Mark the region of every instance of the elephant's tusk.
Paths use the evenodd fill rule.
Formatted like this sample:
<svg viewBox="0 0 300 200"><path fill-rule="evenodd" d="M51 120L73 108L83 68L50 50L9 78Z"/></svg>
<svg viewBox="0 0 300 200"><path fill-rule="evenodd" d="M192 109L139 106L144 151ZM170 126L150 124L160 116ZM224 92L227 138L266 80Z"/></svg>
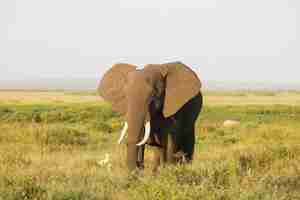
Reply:
<svg viewBox="0 0 300 200"><path fill-rule="evenodd" d="M139 146L140 146L145 144L150 136L150 132L151 128L150 126L150 122L147 122L145 126L145 134L143 140L136 145Z"/></svg>
<svg viewBox="0 0 300 200"><path fill-rule="evenodd" d="M118 141L118 144L122 144L121 143L125 136L128 128L128 124L129 123L125 122L123 129L122 129L120 137Z"/></svg>

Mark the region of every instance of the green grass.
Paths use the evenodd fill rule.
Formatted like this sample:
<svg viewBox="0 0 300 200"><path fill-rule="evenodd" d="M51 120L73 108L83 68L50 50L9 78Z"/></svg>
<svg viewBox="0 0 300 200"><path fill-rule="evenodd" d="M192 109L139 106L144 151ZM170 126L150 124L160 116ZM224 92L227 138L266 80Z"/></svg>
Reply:
<svg viewBox="0 0 300 200"><path fill-rule="evenodd" d="M68 102L41 100L32 100L28 99L24 102L8 102L1 96L3 102L0 107L0 200L39 199L67 200L126 199L217 199L221 200L232 199L300 199L300 114L300 105L288 105L295 94L284 94L288 100L282 104L264 103L268 99L282 94L259 93L258 95L234 93L230 94L216 93L209 93L205 94L206 104L196 126L197 133L195 159L192 165L176 166L167 166L160 169L160 174L155 176L151 174L153 148L146 148L146 169L142 175L128 175L125 164L126 154L126 144L117 145L117 140L123 121L122 117L111 111L110 105L93 100L80 100L91 93L81 93L73 93L74 99L68 94ZM241 121L241 126L234 128L222 128L222 122L227 119L236 119ZM244 101L248 95L255 99L258 104L248 104L248 100ZM104 165L100 161L105 158L105 154L109 154L109 163ZM242 101L237 105L232 105L231 98ZM227 103L221 102L225 98Z"/></svg>

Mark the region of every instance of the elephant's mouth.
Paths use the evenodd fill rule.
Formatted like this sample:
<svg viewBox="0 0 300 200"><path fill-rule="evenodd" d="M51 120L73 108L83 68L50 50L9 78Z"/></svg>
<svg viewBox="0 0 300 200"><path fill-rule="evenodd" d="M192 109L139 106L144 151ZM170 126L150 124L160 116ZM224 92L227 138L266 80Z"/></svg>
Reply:
<svg viewBox="0 0 300 200"><path fill-rule="evenodd" d="M161 137L159 135L155 134L151 134L147 142L147 145L158 147L162 147Z"/></svg>

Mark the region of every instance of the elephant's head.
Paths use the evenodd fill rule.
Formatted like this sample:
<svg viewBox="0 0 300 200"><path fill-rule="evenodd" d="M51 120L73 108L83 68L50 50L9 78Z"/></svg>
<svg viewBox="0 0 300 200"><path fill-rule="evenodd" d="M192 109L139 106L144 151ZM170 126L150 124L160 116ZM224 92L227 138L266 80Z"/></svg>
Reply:
<svg viewBox="0 0 300 200"><path fill-rule="evenodd" d="M128 64L116 64L112 66L112 68L105 73L98 87L98 91L103 98L111 103L113 110L125 115L128 124L126 128L128 132L127 145L127 163L130 170L136 168L138 145L143 145L149 136L149 126L146 126L146 135L143 131L146 123L156 112L160 112L164 117L168 117L174 114L188 101L200 92L201 83L196 74L188 67L180 62L175 63L157 64L146 65L142 70L137 70L136 66ZM144 137L144 139L139 139Z"/></svg>

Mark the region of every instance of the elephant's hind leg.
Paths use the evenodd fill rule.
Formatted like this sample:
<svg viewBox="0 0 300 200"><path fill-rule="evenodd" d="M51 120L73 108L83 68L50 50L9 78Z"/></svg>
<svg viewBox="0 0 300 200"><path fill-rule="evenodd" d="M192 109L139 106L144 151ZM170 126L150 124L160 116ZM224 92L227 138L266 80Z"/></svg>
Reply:
<svg viewBox="0 0 300 200"><path fill-rule="evenodd" d="M176 136L174 142L176 147L173 152L174 161L179 164L189 162L193 159L194 150L195 140L194 128L193 126L189 126L187 127L183 127L177 131Z"/></svg>
<svg viewBox="0 0 300 200"><path fill-rule="evenodd" d="M183 138L182 145L182 150L184 154L185 163L186 162L191 162L193 159L194 152L195 140L195 133L194 126L192 126L185 129L184 132L185 137Z"/></svg>
<svg viewBox="0 0 300 200"><path fill-rule="evenodd" d="M178 114L179 115L178 117L180 125L180 129L178 133L178 137L180 138L178 142L180 146L180 151L182 151L185 157L185 162L189 162L193 160L194 149L195 143L195 124L199 114L201 112L202 106L203 101L201 92L199 94L192 99L186 104L184 106Z"/></svg>

